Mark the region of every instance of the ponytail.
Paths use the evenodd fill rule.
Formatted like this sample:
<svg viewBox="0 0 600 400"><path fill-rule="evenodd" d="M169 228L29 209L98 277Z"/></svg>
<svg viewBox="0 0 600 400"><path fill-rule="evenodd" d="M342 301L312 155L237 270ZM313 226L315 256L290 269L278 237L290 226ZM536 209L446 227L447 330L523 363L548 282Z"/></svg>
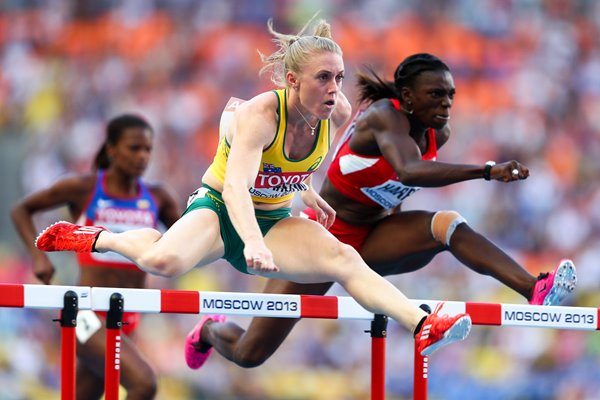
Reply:
<svg viewBox="0 0 600 400"><path fill-rule="evenodd" d="M358 72L357 83L359 90L359 97L360 101L375 101L384 98L394 98L402 101L400 94L401 88L406 87L412 88L417 77L422 73L426 71L450 71L449 67L439 58L430 54L424 53L418 53L405 58L398 66L394 74L394 81L385 81L378 76L369 66L365 67L368 73Z"/></svg>
<svg viewBox="0 0 600 400"><path fill-rule="evenodd" d="M108 169L110 165L110 161L108 156L107 147L107 141L105 141L97 153L94 160L93 166L93 170L96 171L101 170Z"/></svg>
<svg viewBox="0 0 600 400"><path fill-rule="evenodd" d="M367 72L358 72L357 77L357 83L359 90L359 100L363 102L367 100L373 102L383 98L400 98L399 92L393 82L389 81L385 81L378 76L373 70L372 68L367 66L365 68Z"/></svg>

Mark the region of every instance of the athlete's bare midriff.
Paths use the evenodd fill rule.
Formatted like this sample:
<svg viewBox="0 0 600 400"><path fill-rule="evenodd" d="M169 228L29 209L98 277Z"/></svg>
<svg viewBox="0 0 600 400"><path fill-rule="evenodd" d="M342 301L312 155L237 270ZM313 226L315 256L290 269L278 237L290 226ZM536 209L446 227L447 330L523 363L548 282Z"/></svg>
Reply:
<svg viewBox="0 0 600 400"><path fill-rule="evenodd" d="M254 207L257 209L265 211L270 211L279 209L284 208L291 208L292 204L292 200L288 200L280 203L265 203L257 202L253 201ZM202 182L217 191L222 193L223 189L223 184L211 173L209 168L206 172L202 178Z"/></svg>
<svg viewBox="0 0 600 400"><path fill-rule="evenodd" d="M369 206L349 199L337 190L329 180L324 180L320 193L322 197L336 212L336 217L348 223L358 225L371 225L379 221L389 215L392 211L377 207Z"/></svg>

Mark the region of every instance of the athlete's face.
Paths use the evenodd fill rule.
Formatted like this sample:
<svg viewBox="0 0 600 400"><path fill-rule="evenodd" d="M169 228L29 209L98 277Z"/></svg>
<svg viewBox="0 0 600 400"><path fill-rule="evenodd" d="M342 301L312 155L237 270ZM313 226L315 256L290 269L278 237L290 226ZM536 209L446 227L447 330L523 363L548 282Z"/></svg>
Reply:
<svg viewBox="0 0 600 400"><path fill-rule="evenodd" d="M111 158L111 168L115 168L125 174L131 176L141 176L145 171L149 162L152 149L152 132L148 129L140 127L133 127L124 129L117 143L108 147L108 153Z"/></svg>
<svg viewBox="0 0 600 400"><path fill-rule="evenodd" d="M338 96L341 90L344 76L344 63L341 55L330 52L321 52L313 55L307 63L303 65L302 70L297 76L296 84L301 105L305 109L311 114L322 120L330 118L335 108Z"/></svg>
<svg viewBox="0 0 600 400"><path fill-rule="evenodd" d="M452 75L448 71L440 70L436 71L426 71L420 74L416 77L413 90L408 89L408 95L404 97L406 102L408 99L412 104L413 115L426 126L441 130L450 121L450 111L456 91ZM407 108L412 108L407 105Z"/></svg>

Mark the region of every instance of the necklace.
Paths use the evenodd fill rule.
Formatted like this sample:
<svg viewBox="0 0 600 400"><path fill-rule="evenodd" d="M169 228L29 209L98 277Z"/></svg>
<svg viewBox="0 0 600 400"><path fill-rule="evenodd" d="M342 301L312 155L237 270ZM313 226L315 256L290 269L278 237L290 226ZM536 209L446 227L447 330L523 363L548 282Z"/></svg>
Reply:
<svg viewBox="0 0 600 400"><path fill-rule="evenodd" d="M414 111L415 110L409 110L405 108L402 106L400 106L401 110L405 112L407 114L412 115Z"/></svg>
<svg viewBox="0 0 600 400"><path fill-rule="evenodd" d="M296 109L308 126L310 127L311 131L311 135L315 136L314 135L315 133L315 129L317 128L319 122L316 123L314 127L312 126L300 111L296 105L295 107Z"/></svg>

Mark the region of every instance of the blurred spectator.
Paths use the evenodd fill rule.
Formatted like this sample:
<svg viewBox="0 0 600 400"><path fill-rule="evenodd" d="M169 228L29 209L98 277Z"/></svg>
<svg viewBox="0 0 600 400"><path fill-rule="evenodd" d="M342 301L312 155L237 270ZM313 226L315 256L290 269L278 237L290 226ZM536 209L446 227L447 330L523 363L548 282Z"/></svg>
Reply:
<svg viewBox="0 0 600 400"><path fill-rule="evenodd" d="M598 307L600 216L600 164L596 161L600 150L600 3L586 0L426 0L333 0L325 3L312 0L134 1L87 0L78 2L15 0L0 3L0 169L16 173L0 174L0 277L2 282L35 282L7 216L13 201L56 180L62 173L89 171L89 154L103 138L88 136L100 122L127 109L148 116L158 135L148 178L168 181L183 197L195 189L193 185L210 162L217 143L219 116L231 93L244 99L271 86L256 76L260 63L256 50L267 52L272 48L263 26L271 15L278 30L284 30L321 8L345 54L347 76L344 93L355 101L354 72L364 63L390 77L397 62L413 52L430 52L447 61L455 76L457 91L451 123L454 137L438 156L440 160L482 163L517 158L531 169L531 177L518 185L496 185L475 181L417 193L404 207L456 209L534 274L551 268L557 256L574 258L581 284L572 305ZM178 350L195 317L182 315L148 317L141 330L143 350L161 370L160 399L356 399L369 397L369 341L366 323L346 321L303 321L277 354L261 368L244 371L215 356L201 372L188 370ZM595 399L600 391L600 338L594 333L475 327L467 341L431 359L429 394L432 398L539 399ZM0 399L59 398L57 335L48 312L0 309ZM463 271L452 258L438 257L422 276L420 272L390 279L412 298L422 298L522 303L521 299L490 279ZM411 339L391 323L388 348L388 399L411 398ZM218 264L201 271L195 271L172 282L174 287L230 291L258 291L262 288L256 278L247 280ZM73 258L61 257L66 267L73 267ZM61 277L69 284L72 274Z"/></svg>

